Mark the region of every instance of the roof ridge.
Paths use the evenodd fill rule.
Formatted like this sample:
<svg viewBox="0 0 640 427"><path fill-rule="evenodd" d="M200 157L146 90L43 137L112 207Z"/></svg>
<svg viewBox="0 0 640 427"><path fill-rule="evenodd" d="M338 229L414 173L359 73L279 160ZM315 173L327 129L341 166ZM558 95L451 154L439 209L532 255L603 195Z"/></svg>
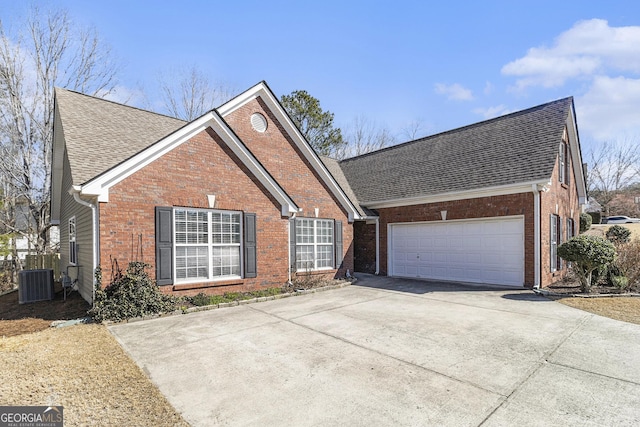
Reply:
<svg viewBox="0 0 640 427"><path fill-rule="evenodd" d="M557 104L569 101L573 101L573 95L524 109L474 123L456 128L440 132L430 135L383 148L367 153L338 161L341 164L353 160L360 159L369 156L375 155L382 152L390 151L395 149L442 136L447 134L459 132L468 129L492 123L493 122L520 115L532 112L534 110L540 109L549 106L553 104Z"/></svg>
<svg viewBox="0 0 640 427"><path fill-rule="evenodd" d="M69 89L61 87L55 87L54 90L60 90L83 96L89 98L110 103L120 107L125 107L131 109L137 110L141 112L152 114L159 116L176 120L186 123L188 122L179 118L138 107L129 105L119 102L114 101L109 99L103 98L97 97L99 96L90 95L74 90Z"/></svg>

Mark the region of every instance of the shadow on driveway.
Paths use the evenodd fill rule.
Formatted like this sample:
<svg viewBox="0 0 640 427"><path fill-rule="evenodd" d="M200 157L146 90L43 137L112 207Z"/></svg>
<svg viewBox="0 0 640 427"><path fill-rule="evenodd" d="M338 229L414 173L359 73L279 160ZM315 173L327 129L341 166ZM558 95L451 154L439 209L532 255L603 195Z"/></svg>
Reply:
<svg viewBox="0 0 640 427"><path fill-rule="evenodd" d="M361 273L356 273L357 280L353 285L377 289L381 289L416 294L425 294L435 292L478 292L515 290L522 291L527 291L527 289L519 287L497 285L477 283L471 283L425 279L416 278L416 279L381 276ZM512 294L513 296L520 295L524 296L529 294Z"/></svg>

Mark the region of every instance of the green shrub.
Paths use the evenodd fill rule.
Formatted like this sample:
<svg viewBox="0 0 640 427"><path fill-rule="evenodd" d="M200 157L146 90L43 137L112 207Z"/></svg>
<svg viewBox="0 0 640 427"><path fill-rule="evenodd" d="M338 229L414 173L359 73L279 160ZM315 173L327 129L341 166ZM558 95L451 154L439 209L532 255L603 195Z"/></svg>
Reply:
<svg viewBox="0 0 640 427"><path fill-rule="evenodd" d="M589 214L585 213L581 213L580 218L579 233L583 233L590 229L592 224L592 218Z"/></svg>
<svg viewBox="0 0 640 427"><path fill-rule="evenodd" d="M591 217L592 221L592 224L600 224L602 220L602 217L601 212L587 212L587 214Z"/></svg>
<svg viewBox="0 0 640 427"><path fill-rule="evenodd" d="M567 261L572 262L572 266L578 277L580 279L582 292L589 292L591 285L593 272L598 269L605 268L614 261L616 252L613 244L609 241L598 236L592 236L583 234L575 237L562 244L558 248L558 255Z"/></svg>
<svg viewBox="0 0 640 427"><path fill-rule="evenodd" d="M254 298L271 296L280 294L283 292L282 288L268 288L260 290L247 292L228 292L221 295L208 295L201 293L190 297L186 297L185 300L196 306L217 305L217 304L231 302L250 299Z"/></svg>
<svg viewBox="0 0 640 427"><path fill-rule="evenodd" d="M200 293L196 295L191 297L186 298L189 302L196 306L203 306L210 305L211 303L211 298L210 296L203 293Z"/></svg>
<svg viewBox="0 0 640 427"><path fill-rule="evenodd" d="M620 225L614 225L607 230L606 234L606 238L610 241L615 245L627 243L630 241L631 231L627 228Z"/></svg>
<svg viewBox="0 0 640 427"><path fill-rule="evenodd" d="M145 270L150 265L139 262L131 262L124 274L118 271L113 282L105 288L101 289L101 271L97 269L96 274L97 283L93 308L88 313L95 321L100 322L104 320L122 321L131 318L169 312L176 310L176 298L171 296L162 294L155 283L150 278Z"/></svg>
<svg viewBox="0 0 640 427"><path fill-rule="evenodd" d="M611 276L611 279L612 285L622 290L626 290L628 288L629 280L627 277L623 276Z"/></svg>

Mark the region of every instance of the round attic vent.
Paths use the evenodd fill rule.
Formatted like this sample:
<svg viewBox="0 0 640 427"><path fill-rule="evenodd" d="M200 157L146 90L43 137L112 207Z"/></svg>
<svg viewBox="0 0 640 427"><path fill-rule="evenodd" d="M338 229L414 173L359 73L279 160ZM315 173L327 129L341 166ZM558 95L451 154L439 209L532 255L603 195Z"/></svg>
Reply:
<svg viewBox="0 0 640 427"><path fill-rule="evenodd" d="M266 131L267 127L267 123L266 119L262 114L258 113L253 113L250 118L251 124L254 130L261 133Z"/></svg>

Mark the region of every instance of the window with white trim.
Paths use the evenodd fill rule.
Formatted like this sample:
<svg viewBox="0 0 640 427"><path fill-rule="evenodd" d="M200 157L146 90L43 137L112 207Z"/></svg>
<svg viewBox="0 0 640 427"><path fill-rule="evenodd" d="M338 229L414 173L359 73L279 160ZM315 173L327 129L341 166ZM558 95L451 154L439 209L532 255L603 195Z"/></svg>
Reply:
<svg viewBox="0 0 640 427"><path fill-rule="evenodd" d="M198 209L185 209L175 208L174 214L175 276L176 282L183 282L241 277L242 273L241 213L232 211L221 211Z"/></svg>
<svg viewBox="0 0 640 427"><path fill-rule="evenodd" d="M303 218L299 218L295 220L296 266L296 271L312 270L329 269L334 267L334 220Z"/></svg>
<svg viewBox="0 0 640 427"><path fill-rule="evenodd" d="M566 241L567 241L574 237L575 233L574 224L574 220L571 218L567 218L566 221Z"/></svg>
<svg viewBox="0 0 640 427"><path fill-rule="evenodd" d="M558 215L550 214L550 267L551 271L556 271L562 269L562 263L561 259L558 255L557 250L558 246L562 243L562 224L561 219Z"/></svg>
<svg viewBox="0 0 640 427"><path fill-rule="evenodd" d="M77 245L76 241L77 237L76 226L76 217L74 216L68 219L68 230L69 252L69 264L77 264L78 259L77 258L78 254L77 253Z"/></svg>
<svg viewBox="0 0 640 427"><path fill-rule="evenodd" d="M570 150L568 141L567 137L566 128L562 140L559 147L559 168L558 173L560 182L568 185L570 182Z"/></svg>

